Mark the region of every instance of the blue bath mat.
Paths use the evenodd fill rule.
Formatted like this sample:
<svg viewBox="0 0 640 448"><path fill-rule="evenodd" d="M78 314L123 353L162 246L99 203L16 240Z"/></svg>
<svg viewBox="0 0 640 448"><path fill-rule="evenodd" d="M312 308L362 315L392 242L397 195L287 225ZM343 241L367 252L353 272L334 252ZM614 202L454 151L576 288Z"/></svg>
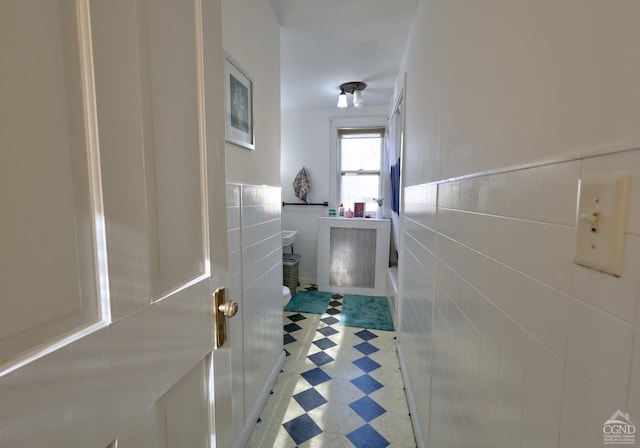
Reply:
<svg viewBox="0 0 640 448"><path fill-rule="evenodd" d="M341 325L346 326L382 330L394 330L392 318L386 297L351 295L344 295L340 321Z"/></svg>
<svg viewBox="0 0 640 448"><path fill-rule="evenodd" d="M304 290L298 291L284 308L284 311L293 312L299 312L315 314L322 314L326 312L332 294L328 292L321 292L314 290L307 291Z"/></svg>

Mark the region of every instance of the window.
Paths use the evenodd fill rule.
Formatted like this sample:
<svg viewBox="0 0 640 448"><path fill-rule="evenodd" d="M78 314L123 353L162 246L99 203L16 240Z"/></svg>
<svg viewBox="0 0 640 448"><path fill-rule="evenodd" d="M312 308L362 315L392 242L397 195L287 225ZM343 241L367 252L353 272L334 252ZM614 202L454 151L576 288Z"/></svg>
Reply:
<svg viewBox="0 0 640 448"><path fill-rule="evenodd" d="M365 212L369 213L375 211L377 206L372 200L380 196L380 182L384 128L373 128L371 129L338 129L338 201L344 204L345 209L353 208L354 202L365 202Z"/></svg>

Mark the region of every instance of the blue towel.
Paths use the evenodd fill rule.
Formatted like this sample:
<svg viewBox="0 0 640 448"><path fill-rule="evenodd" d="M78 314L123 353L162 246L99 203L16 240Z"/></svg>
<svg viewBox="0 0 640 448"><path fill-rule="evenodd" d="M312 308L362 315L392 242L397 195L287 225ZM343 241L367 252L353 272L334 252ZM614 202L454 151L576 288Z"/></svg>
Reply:
<svg viewBox="0 0 640 448"><path fill-rule="evenodd" d="M399 210L400 176L400 160L398 157L397 163L391 167L390 171L391 181L391 208L394 213L399 214Z"/></svg>

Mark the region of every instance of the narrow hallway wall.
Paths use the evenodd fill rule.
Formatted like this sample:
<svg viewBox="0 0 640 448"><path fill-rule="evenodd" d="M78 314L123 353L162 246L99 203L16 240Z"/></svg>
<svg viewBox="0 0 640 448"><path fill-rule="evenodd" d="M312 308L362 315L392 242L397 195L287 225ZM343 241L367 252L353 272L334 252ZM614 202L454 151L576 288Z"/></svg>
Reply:
<svg viewBox="0 0 640 448"><path fill-rule="evenodd" d="M233 430L236 446L242 446L253 426L284 360L282 333L282 272L280 223L281 195L280 189L275 187L227 184L228 249L229 265L229 299L238 303L240 319L229 319L231 357L233 376L231 387L233 391L232 396Z"/></svg>
<svg viewBox="0 0 640 448"><path fill-rule="evenodd" d="M531 447L603 447L603 424L619 409L636 422L640 417L640 130L640 90L636 81L640 76L640 5L636 2L550 1L519 3L428 0L421 3L401 70L407 74L405 209L400 281L400 353L405 366L419 434L424 446ZM580 178L618 172L631 173L632 184L625 242L624 272L619 278L574 265L576 205Z"/></svg>
<svg viewBox="0 0 640 448"><path fill-rule="evenodd" d="M284 360L282 333L282 262L281 258L280 119L280 25L270 3L257 0L222 0L223 49L246 73L253 80L253 119L255 135L255 151L226 142L226 164L229 255L229 296L239 304L238 317L229 320L231 349L233 404L232 402L234 446L243 446Z"/></svg>
<svg viewBox="0 0 640 448"><path fill-rule="evenodd" d="M232 57L253 80L255 140L255 150L252 151L230 143L226 143L227 181L255 185L280 186L280 24L269 2L254 0L222 0L223 46L226 53Z"/></svg>

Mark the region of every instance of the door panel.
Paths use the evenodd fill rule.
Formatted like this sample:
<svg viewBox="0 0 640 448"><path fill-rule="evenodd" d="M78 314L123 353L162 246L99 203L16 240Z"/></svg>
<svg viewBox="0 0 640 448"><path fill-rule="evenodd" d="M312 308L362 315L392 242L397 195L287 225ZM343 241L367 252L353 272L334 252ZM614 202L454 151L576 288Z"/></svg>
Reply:
<svg viewBox="0 0 640 448"><path fill-rule="evenodd" d="M209 448L209 419L207 393L207 377L205 367L206 362L201 362L188 374L182 379L163 397L159 401L158 406L164 410L166 425L167 448L182 448L186 447Z"/></svg>
<svg viewBox="0 0 640 448"><path fill-rule="evenodd" d="M156 299L205 273L205 245L202 231L203 215L200 172L201 157L199 135L195 15L193 1L155 0L146 3L147 29L138 29L138 36L146 34L138 43L140 48L146 42L148 57L143 56L141 60L148 60L148 70L143 66L141 81L143 89L148 85L148 104L143 104L142 114L149 114L145 121L144 139L146 143L148 170L150 174L147 178L148 205L150 209L153 286L153 294Z"/></svg>
<svg viewBox="0 0 640 448"><path fill-rule="evenodd" d="M155 405L130 425L131 426L117 437L117 448L166 448L166 432L164 429L165 416L158 410Z"/></svg>
<svg viewBox="0 0 640 448"><path fill-rule="evenodd" d="M157 300L205 273L208 251L203 232L205 225L202 168L204 148L200 138L199 95L197 73L196 21L193 1L166 0L149 2L143 0L115 2L92 1L97 94L99 117L109 117L100 121L101 147L109 147L102 154L105 169L112 166L118 169L131 158L143 175L126 168L129 175L138 175L139 179L116 176L110 179L117 185L109 186L114 195L105 194L105 207L112 207L114 219L107 222L108 231L141 230L148 241L140 241L138 232L130 236L145 253L149 259L133 259L147 265L145 273L150 276L152 299ZM141 195L130 198L128 182L133 182Z"/></svg>
<svg viewBox="0 0 640 448"><path fill-rule="evenodd" d="M44 446L48 448L89 447L105 447L114 439L210 352L212 347L211 315L212 309L206 282L202 282L196 289L181 292L171 299L165 299L111 325L49 354L5 376L0 379L0 445L15 448Z"/></svg>
<svg viewBox="0 0 640 448"><path fill-rule="evenodd" d="M150 259L151 243L147 205L147 178L149 174L145 167L145 155L151 152L152 146L145 138L144 131L151 125L147 123L151 114L143 113L149 102L147 89L142 89L141 80L148 68L145 33L139 33L139 29L146 29L145 2L114 0L110 1L94 1L90 2L93 57L97 102L97 116L102 118L99 124L100 156L101 168L106 173L114 173L102 177L104 193L103 199L106 216L106 236L109 243L108 264L110 277L120 279L110 284L111 311L112 319L117 320L150 304L152 300Z"/></svg>
<svg viewBox="0 0 640 448"><path fill-rule="evenodd" d="M209 429L207 391L207 380L206 367L209 361L203 361L174 385L170 390L118 437L118 448L181 448L185 447L194 448L204 448L209 446Z"/></svg>
<svg viewBox="0 0 640 448"><path fill-rule="evenodd" d="M12 312L0 312L0 364L19 353L44 343L52 338L99 320L95 252L93 248L92 217L94 213L90 199L89 164L85 132L82 125L84 100L81 89L80 52L75 32L77 17L72 1L51 2L44 0L25 3L18 0L4 2L3 12L0 16L0 39L2 43L3 67L0 73L0 98L4 107L0 108L0 199L3 208L0 223L0 279L3 306Z"/></svg>

